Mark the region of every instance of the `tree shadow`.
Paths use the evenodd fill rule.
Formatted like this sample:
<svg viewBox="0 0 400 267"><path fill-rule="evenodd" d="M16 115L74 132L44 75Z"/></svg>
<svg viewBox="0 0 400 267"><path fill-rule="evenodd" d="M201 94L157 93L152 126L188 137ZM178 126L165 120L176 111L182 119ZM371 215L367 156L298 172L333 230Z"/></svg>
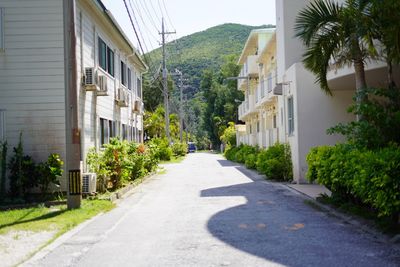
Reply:
<svg viewBox="0 0 400 267"><path fill-rule="evenodd" d="M381 263L382 258L365 259L364 254L368 251L374 253L369 246L362 249L354 249L361 242L366 242L353 233L351 229L344 229L342 225L322 212L313 209L305 204L303 198L277 184L265 183L262 178L255 177L253 172L229 162L219 161L220 165L236 168L252 180L252 182L202 190L201 197L230 197L243 196L247 199L247 203L223 210L213 215L207 223L207 228L212 235L231 246L248 253L273 262L290 266L339 266L343 265L350 266L358 265L371 266ZM386 262L393 262L391 259Z"/></svg>
<svg viewBox="0 0 400 267"><path fill-rule="evenodd" d="M23 220L23 218L25 218L34 210L31 210L16 220L10 223L0 225L0 229L21 224L26 223L43 220L49 219L57 216L62 214L68 210L63 209L65 210L60 210L47 213L37 217L31 219Z"/></svg>

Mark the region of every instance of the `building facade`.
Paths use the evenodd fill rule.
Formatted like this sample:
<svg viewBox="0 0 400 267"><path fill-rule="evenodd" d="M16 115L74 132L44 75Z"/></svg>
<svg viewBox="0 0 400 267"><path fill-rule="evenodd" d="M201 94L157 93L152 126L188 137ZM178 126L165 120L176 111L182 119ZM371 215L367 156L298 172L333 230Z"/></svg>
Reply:
<svg viewBox="0 0 400 267"><path fill-rule="evenodd" d="M21 132L25 153L30 155L37 161L44 161L50 153L58 153L65 160L68 146L67 137L68 113L73 108L67 104L73 95L76 102L77 126L75 140L80 146L80 155L76 155L83 163L89 148L94 147L99 150L112 136L139 142L143 140L142 74L148 69L139 54L120 28L113 17L100 0L72 0L74 8L69 23L73 23L73 30L69 32L66 6L64 0L22 1L4 0L0 2L1 23L0 30L0 138L7 141L10 147L16 146ZM74 87L67 83L71 69L75 72ZM68 58L68 51L74 51L72 59ZM62 188L66 189L66 182L63 178ZM67 46L74 39L72 48ZM82 172L86 172L84 164Z"/></svg>
<svg viewBox="0 0 400 267"><path fill-rule="evenodd" d="M340 123L350 122L355 119L354 115L347 113L347 108L352 104L355 91L355 78L353 66L337 68L333 63L327 76L329 85L333 96L326 95L320 88L313 74L306 70L301 61L305 48L300 40L295 37L294 29L296 17L299 11L310 4L313 0L277 0L276 5L276 31L270 41L274 48L268 50L269 55L257 61L259 69L259 79L248 79L244 81L254 81L247 86L248 94L245 90L245 101L239 108L239 119L246 122L246 134L239 133L239 143L267 147L276 141L290 143L293 166L293 178L296 183L306 183L305 175L307 170L306 157L310 148L321 145L332 145L345 140L342 136L326 134L327 129ZM366 61L366 78L369 86L385 86L386 76L385 63L376 61ZM265 60L274 57L272 85L263 86L272 89L274 101L260 105L255 103L265 98L265 90L262 90L265 77L260 69L269 64ZM263 120L266 114L272 114L272 125L277 127L269 128L271 120ZM259 46L252 51L260 51L259 58L263 53L264 46ZM395 67L396 79L400 79L399 67ZM242 72L247 69L242 58L238 63L244 65ZM241 73L239 79L239 90L243 88L240 81L244 73ZM251 33L242 54L246 51L249 40L253 37ZM273 136L272 143L267 141L269 136ZM260 125L261 133L258 132L258 124ZM345 2L338 0L339 4ZM266 129L272 129L272 133ZM280 136L276 140L274 136ZM268 72L268 67L264 70ZM264 115L259 113L264 111Z"/></svg>

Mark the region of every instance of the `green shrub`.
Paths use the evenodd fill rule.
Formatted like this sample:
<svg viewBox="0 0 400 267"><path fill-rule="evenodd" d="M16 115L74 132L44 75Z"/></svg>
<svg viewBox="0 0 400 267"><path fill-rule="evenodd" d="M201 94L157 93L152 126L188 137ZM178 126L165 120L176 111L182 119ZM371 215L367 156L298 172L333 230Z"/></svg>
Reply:
<svg viewBox="0 0 400 267"><path fill-rule="evenodd" d="M258 153L254 153L256 154L250 154L246 156L245 162L245 166L250 169L256 169L256 166Z"/></svg>
<svg viewBox="0 0 400 267"><path fill-rule="evenodd" d="M307 161L309 168L307 174L307 178L311 181L315 180L329 188L334 196L343 200L352 200L357 202L361 202L377 210L379 216L389 217L396 219L400 212L400 150L399 146L394 145L374 151L364 149L360 149L354 146L346 144L340 144L335 146L326 146L313 148L307 156Z"/></svg>
<svg viewBox="0 0 400 267"><path fill-rule="evenodd" d="M235 161L235 156L237 152L238 152L240 148L238 147L230 147L226 150L225 150L224 154L226 158L227 159L231 161Z"/></svg>
<svg viewBox="0 0 400 267"><path fill-rule="evenodd" d="M247 156L251 154L256 154L258 151L258 149L259 148L248 145L243 145L243 144L238 147L239 148L237 152L235 153L234 157L234 161L241 163L245 163L246 159Z"/></svg>
<svg viewBox="0 0 400 267"><path fill-rule="evenodd" d="M177 142L173 144L171 148L174 156L177 157L185 156L187 153L188 149L188 145L185 143L183 143Z"/></svg>
<svg viewBox="0 0 400 267"><path fill-rule="evenodd" d="M26 195L30 189L38 185L37 174L37 170L36 165L33 160L29 155L24 155L23 149L22 138L22 134L21 132L17 147L13 148L14 155L11 158L8 166L10 173L9 180L10 178L10 194L12 198L26 197Z"/></svg>
<svg viewBox="0 0 400 267"><path fill-rule="evenodd" d="M288 181L292 180L292 166L290 148L288 144L276 144L265 150L261 151L258 155L256 163L256 169L260 172L264 174L269 178L281 181Z"/></svg>
<svg viewBox="0 0 400 267"><path fill-rule="evenodd" d="M152 138L149 143L154 145L157 148L155 152L155 157L159 159L160 160L167 161L171 160L172 154L173 154L172 150L169 146L168 141L166 138Z"/></svg>
<svg viewBox="0 0 400 267"><path fill-rule="evenodd" d="M64 162L61 160L60 155L56 154L50 154L46 162L40 163L38 165L38 181L42 194L46 194L51 183L58 185L59 185L58 177L62 175L63 171L63 166Z"/></svg>

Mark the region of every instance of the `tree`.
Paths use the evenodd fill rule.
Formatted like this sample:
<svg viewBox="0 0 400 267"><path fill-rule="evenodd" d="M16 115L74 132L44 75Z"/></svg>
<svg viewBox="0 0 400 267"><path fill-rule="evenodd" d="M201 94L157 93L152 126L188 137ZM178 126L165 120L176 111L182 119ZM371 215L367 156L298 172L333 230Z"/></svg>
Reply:
<svg viewBox="0 0 400 267"><path fill-rule="evenodd" d="M370 0L347 0L344 5L340 5L330 0L317 0L301 11L297 17L295 26L296 36L302 40L307 49L303 57L303 62L306 68L317 76L317 81L326 93L331 94L327 81L327 73L332 59L338 68L346 64L353 64L355 72L356 86L356 91L359 92L367 88L365 73L364 61L367 57L371 58L375 55L370 48L372 44L371 37L371 29L372 21L369 15L370 11ZM357 99L358 102L362 102L366 99Z"/></svg>
<svg viewBox="0 0 400 267"><path fill-rule="evenodd" d="M400 1L396 0L372 0L371 14L373 23L373 38L379 40L383 47L382 51L380 51L380 57L384 59L387 63L388 75L388 83L390 88L395 88L396 86L393 77L393 64L400 64L400 22L399 18L400 10Z"/></svg>

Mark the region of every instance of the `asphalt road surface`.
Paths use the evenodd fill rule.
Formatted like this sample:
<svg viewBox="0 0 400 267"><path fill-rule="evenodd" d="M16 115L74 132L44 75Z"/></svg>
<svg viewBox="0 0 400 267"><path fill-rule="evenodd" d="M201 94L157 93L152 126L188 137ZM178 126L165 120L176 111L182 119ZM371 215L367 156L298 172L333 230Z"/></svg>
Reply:
<svg viewBox="0 0 400 267"><path fill-rule="evenodd" d="M136 188L133 194L120 203L117 208L108 213L96 218L41 259L24 265L31 266L278 266L400 266L400 255L393 245L381 242L351 225L315 209L304 203L305 197L280 184L267 182L260 176L224 159L218 155L203 153L189 154L182 163L166 165L166 173L155 176Z"/></svg>

